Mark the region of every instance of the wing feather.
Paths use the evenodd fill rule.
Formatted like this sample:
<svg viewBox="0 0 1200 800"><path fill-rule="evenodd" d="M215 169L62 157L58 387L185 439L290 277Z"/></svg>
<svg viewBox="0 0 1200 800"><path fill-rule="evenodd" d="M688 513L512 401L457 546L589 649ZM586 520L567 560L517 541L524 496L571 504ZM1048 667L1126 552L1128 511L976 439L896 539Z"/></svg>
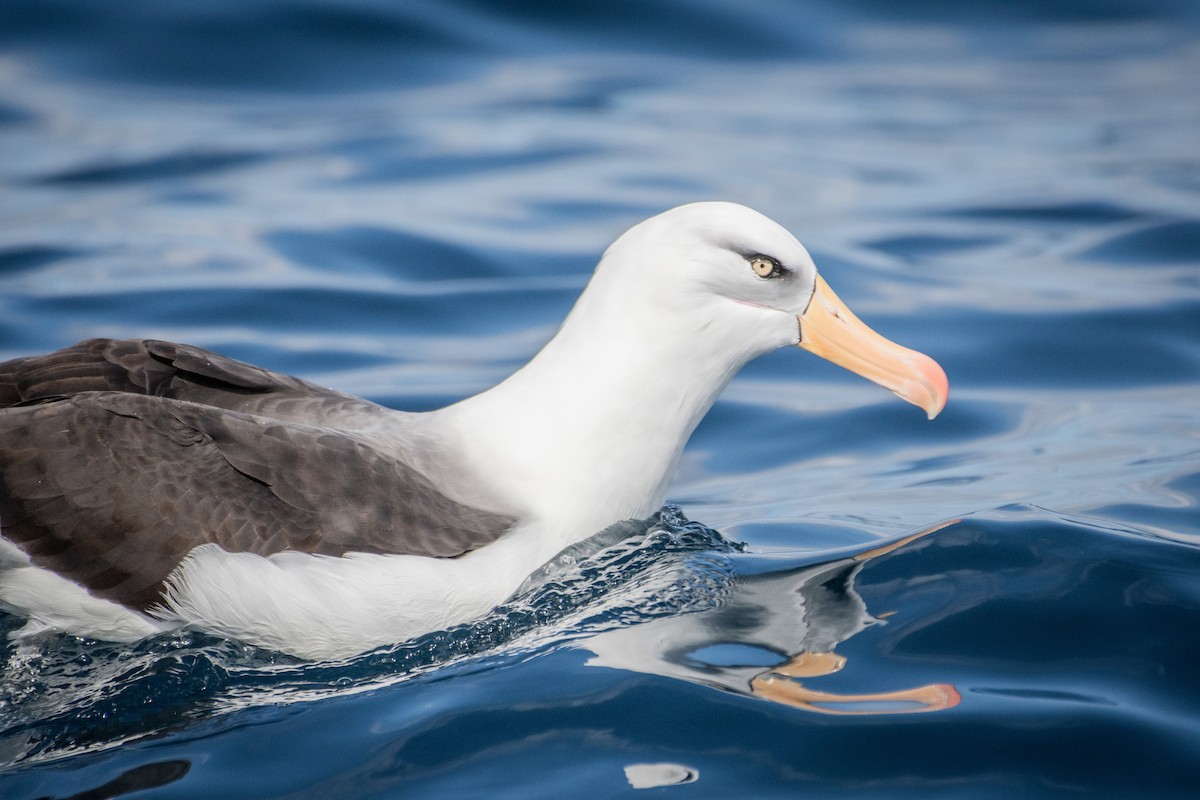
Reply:
<svg viewBox="0 0 1200 800"><path fill-rule="evenodd" d="M140 394L194 402L226 409L267 415L277 419L328 425L359 415L386 413L386 409L363 399L328 389L292 376L248 364L199 347L156 340L89 339L53 353L0 363L0 407L35 404L46 400L88 392L103 391Z"/></svg>
<svg viewBox="0 0 1200 800"><path fill-rule="evenodd" d="M380 408L374 404L195 348L161 342L89 340L48 356L0 363L0 456L0 529L37 564L80 583L97 596L144 610L161 600L164 580L194 546L212 542L229 551L266 555L287 550L335 556L358 552L454 557L495 540L513 525L513 517L468 506L449 498L402 458L336 423Z"/></svg>

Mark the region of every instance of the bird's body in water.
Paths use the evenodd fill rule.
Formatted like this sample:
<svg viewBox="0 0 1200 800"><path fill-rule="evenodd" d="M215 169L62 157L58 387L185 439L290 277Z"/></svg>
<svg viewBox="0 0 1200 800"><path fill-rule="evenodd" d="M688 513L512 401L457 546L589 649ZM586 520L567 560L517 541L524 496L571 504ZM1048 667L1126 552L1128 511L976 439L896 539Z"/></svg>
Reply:
<svg viewBox="0 0 1200 800"><path fill-rule="evenodd" d="M693 429L737 371L753 357L796 344L881 384L934 416L947 400L946 376L930 358L887 341L855 318L818 275L809 254L786 229L742 205L712 202L681 206L632 227L605 252L590 282L556 335L529 363L494 388L432 413L400 412L197 348L168 342L91 340L55 353L0 363L0 607L29 618L22 635L57 630L125 642L184 625L313 659L349 655L472 619L504 600L555 553L623 519L647 517L662 506L669 481Z"/></svg>

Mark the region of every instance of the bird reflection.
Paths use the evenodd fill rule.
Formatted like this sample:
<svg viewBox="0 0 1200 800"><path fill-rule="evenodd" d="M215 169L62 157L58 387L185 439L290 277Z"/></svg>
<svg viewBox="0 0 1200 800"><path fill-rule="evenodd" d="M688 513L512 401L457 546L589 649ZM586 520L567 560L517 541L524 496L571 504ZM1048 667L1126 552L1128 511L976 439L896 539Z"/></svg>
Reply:
<svg viewBox="0 0 1200 800"><path fill-rule="evenodd" d="M588 664L677 678L818 713L832 715L893 714L936 711L955 707L962 698L951 684L940 683L877 693L841 694L810 689L802 681L838 672L847 664L846 658L833 652L837 645L882 620L870 614L853 584L865 564L958 521L954 520L850 557L798 569L739 577L730 596L718 609L666 618L598 634L580 645L594 653Z"/></svg>
<svg viewBox="0 0 1200 800"><path fill-rule="evenodd" d="M104 784L61 799L62 800L106 800L152 788L159 788L182 779L190 770L191 762L187 760L177 759L146 764L130 769ZM56 800L53 798L43 798L40 800Z"/></svg>

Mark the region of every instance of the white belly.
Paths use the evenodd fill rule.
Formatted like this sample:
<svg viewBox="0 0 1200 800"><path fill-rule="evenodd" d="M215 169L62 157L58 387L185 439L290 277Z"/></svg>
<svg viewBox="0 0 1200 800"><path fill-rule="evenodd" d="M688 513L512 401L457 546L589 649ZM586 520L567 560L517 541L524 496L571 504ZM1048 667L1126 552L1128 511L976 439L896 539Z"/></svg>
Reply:
<svg viewBox="0 0 1200 800"><path fill-rule="evenodd" d="M49 571L35 567L9 543L0 561L0 605L31 620L19 636L54 629L111 641L130 641L184 626L313 660L345 657L475 619L505 600L519 587L524 578L552 556L538 538L515 531L488 546L454 559L356 553L337 558L289 552L266 556L225 552L215 545L198 546L169 576L166 602L146 615L94 597L77 585Z"/></svg>

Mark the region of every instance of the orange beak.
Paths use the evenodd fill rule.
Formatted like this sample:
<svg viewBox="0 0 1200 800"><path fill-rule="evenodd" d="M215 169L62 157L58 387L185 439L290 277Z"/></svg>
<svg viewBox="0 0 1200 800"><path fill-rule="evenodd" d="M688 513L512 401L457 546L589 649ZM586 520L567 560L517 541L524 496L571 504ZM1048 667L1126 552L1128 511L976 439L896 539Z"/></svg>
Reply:
<svg viewBox="0 0 1200 800"><path fill-rule="evenodd" d="M801 337L798 346L887 388L899 397L924 409L931 420L944 408L948 397L948 380L942 368L928 356L893 343L871 329L857 318L836 295L818 274L814 294L806 311L799 316Z"/></svg>

